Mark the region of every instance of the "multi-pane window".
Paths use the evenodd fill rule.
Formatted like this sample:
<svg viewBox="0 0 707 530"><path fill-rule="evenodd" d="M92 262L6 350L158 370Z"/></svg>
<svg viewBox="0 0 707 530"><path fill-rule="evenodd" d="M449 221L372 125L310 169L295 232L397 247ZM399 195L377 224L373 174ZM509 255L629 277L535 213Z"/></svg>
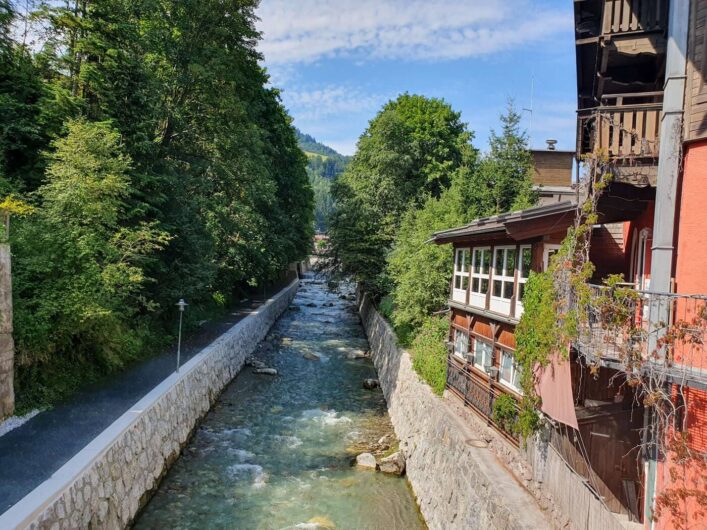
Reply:
<svg viewBox="0 0 707 530"><path fill-rule="evenodd" d="M560 245L556 244L545 244L544 247L543 260L544 270L548 270L551 263L552 258L559 252Z"/></svg>
<svg viewBox="0 0 707 530"><path fill-rule="evenodd" d="M523 297L524 295L525 285L529 276L532 264L532 251L530 246L522 246L520 249L520 258L518 266L519 271L518 278L518 302L522 304Z"/></svg>
<svg viewBox="0 0 707 530"><path fill-rule="evenodd" d="M499 298L511 299L514 291L514 278L516 259L516 247L497 247L494 252L494 267L493 296Z"/></svg>
<svg viewBox="0 0 707 530"><path fill-rule="evenodd" d="M453 299L466 304L466 293L468 286L469 279L470 253L470 249L457 249L455 257L454 282L453 289Z"/></svg>
<svg viewBox="0 0 707 530"><path fill-rule="evenodd" d="M490 309L501 314L510 314L510 303L514 293L515 270L517 257L516 247L495 247L493 262L494 266Z"/></svg>
<svg viewBox="0 0 707 530"><path fill-rule="evenodd" d="M501 382L517 391L520 391L520 372L513 355L510 351L505 350L501 350L500 367L500 372L499 374Z"/></svg>
<svg viewBox="0 0 707 530"><path fill-rule="evenodd" d="M491 263L489 248L474 248L472 256L471 279L471 292L470 301L471 305L475 305L481 307L485 307L486 297L489 287L489 279Z"/></svg>
<svg viewBox="0 0 707 530"><path fill-rule="evenodd" d="M486 366L492 366L492 353L493 349L491 343L486 341L480 340L475 338L474 343L474 365L481 369L485 369Z"/></svg>
<svg viewBox="0 0 707 530"><path fill-rule="evenodd" d="M454 354L460 358L465 359L469 351L469 335L459 330L455 329L454 332Z"/></svg>

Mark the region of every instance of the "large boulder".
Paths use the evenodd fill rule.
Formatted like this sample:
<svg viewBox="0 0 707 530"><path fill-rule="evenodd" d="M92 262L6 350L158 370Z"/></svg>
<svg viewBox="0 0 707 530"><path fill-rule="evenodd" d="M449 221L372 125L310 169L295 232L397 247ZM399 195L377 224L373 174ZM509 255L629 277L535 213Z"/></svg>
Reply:
<svg viewBox="0 0 707 530"><path fill-rule="evenodd" d="M368 469L376 470L377 466L377 463L374 455L370 453L360 453L356 458L356 463L357 467Z"/></svg>
<svg viewBox="0 0 707 530"><path fill-rule="evenodd" d="M406 464L404 456L402 452L398 451L385 458L381 460L379 467L381 472L398 475L402 475L405 471Z"/></svg>

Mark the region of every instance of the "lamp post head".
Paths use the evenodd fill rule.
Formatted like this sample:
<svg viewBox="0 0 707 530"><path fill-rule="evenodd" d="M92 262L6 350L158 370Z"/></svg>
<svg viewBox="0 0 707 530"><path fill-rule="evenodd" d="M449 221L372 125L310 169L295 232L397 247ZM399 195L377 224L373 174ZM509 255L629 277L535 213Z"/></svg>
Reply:
<svg viewBox="0 0 707 530"><path fill-rule="evenodd" d="M180 311L183 312L188 304L183 300L185 299L180 299L178 303L176 304L179 308Z"/></svg>

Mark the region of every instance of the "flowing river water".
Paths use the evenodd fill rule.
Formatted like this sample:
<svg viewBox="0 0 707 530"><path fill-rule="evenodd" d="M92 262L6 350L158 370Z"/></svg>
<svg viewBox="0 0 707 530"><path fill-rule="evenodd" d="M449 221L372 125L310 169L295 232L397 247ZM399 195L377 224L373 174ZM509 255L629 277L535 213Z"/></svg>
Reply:
<svg viewBox="0 0 707 530"><path fill-rule="evenodd" d="M383 453L393 433L381 390L363 390L362 380L376 376L370 360L355 357L369 348L353 303L328 289L324 281L308 276L303 282L293 302L254 355L279 372L277 376L257 375L247 366L226 388L135 523L137 529L356 529L414 530L425 528L406 479L351 466L356 454L372 448ZM388 434L388 441L379 441Z"/></svg>

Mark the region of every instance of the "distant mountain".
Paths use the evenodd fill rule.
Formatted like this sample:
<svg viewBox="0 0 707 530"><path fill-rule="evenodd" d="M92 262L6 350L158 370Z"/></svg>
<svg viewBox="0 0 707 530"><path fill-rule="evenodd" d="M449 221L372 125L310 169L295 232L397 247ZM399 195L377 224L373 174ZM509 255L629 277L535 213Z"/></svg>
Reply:
<svg viewBox="0 0 707 530"><path fill-rule="evenodd" d="M318 142L311 136L303 133L296 129L297 138L300 148L304 151L308 158L307 170L315 197L315 220L317 232L327 232L327 221L334 208L331 192L331 184L346 168L350 161L350 157L342 155L330 147Z"/></svg>

